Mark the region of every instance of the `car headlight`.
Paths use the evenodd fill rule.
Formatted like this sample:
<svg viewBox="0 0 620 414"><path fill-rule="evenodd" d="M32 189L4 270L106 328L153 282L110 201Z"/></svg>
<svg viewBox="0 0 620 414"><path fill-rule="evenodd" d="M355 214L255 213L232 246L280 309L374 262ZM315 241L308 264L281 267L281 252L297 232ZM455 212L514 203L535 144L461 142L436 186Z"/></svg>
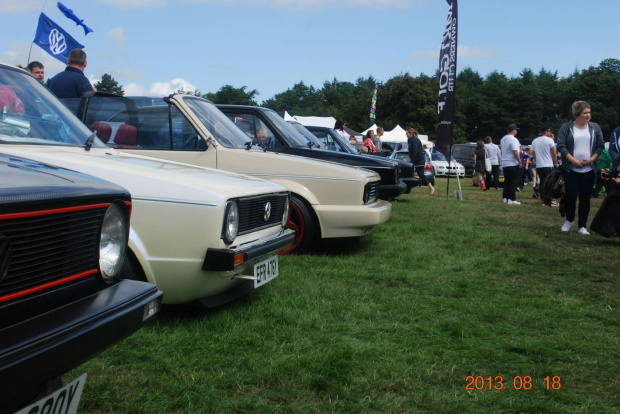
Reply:
<svg viewBox="0 0 620 414"><path fill-rule="evenodd" d="M107 210L103 219L99 248L99 262L102 278L107 282L111 282L120 270L124 260L127 243L128 229L128 219L119 205L113 203Z"/></svg>
<svg viewBox="0 0 620 414"><path fill-rule="evenodd" d="M223 229L222 236L223 239L226 244L232 244L237 236L239 228L239 211L237 203L234 201L229 201L226 206Z"/></svg>
<svg viewBox="0 0 620 414"><path fill-rule="evenodd" d="M289 205L290 201L288 196L286 199L286 203L285 203L283 215L282 220L282 226L286 226L288 219L289 209Z"/></svg>

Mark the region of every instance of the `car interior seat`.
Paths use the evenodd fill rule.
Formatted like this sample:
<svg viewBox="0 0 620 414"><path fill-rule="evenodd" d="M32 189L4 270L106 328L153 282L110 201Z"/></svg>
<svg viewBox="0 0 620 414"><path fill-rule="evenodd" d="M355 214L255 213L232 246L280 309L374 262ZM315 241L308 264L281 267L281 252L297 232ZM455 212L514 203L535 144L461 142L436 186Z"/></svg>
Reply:
<svg viewBox="0 0 620 414"><path fill-rule="evenodd" d="M111 138L112 128L108 123L96 121L91 124L90 129L91 131L96 132L97 137L105 143L109 142L110 138Z"/></svg>

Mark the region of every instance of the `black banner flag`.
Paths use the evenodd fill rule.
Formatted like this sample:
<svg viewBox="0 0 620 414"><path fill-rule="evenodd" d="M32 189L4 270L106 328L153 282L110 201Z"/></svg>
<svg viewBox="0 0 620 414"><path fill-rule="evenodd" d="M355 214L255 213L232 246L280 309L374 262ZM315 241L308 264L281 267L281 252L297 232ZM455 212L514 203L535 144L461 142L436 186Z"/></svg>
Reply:
<svg viewBox="0 0 620 414"><path fill-rule="evenodd" d="M449 11L446 23L440 50L439 65L439 77L438 110L439 120L435 147L440 152L449 160L451 151L455 103L456 72L457 58L457 0L446 0L449 6Z"/></svg>

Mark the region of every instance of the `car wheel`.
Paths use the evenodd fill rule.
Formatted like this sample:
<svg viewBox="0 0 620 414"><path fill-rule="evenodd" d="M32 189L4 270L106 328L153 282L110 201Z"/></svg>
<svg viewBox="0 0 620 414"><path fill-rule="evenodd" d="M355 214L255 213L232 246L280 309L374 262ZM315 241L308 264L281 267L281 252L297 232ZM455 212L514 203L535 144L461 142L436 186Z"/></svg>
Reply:
<svg viewBox="0 0 620 414"><path fill-rule="evenodd" d="M118 278L122 280L129 279L127 280L147 281L146 277L143 270L134 254L127 248L125 260L123 261L123 265L119 273Z"/></svg>
<svg viewBox="0 0 620 414"><path fill-rule="evenodd" d="M295 231L295 242L290 246L277 253L280 255L294 253L298 254L307 252L313 243L316 226L314 222L312 214L309 209L303 201L294 195L291 194L289 206L289 215L287 220L286 227Z"/></svg>

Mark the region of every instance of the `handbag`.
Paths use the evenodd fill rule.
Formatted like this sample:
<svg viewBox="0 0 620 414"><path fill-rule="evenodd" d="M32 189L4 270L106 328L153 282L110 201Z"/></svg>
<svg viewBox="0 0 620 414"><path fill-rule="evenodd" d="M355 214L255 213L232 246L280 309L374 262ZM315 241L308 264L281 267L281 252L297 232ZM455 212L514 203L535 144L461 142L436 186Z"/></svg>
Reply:
<svg viewBox="0 0 620 414"><path fill-rule="evenodd" d="M490 160L488 154L488 152L485 148L485 168L487 173L491 173L492 169L491 161Z"/></svg>

